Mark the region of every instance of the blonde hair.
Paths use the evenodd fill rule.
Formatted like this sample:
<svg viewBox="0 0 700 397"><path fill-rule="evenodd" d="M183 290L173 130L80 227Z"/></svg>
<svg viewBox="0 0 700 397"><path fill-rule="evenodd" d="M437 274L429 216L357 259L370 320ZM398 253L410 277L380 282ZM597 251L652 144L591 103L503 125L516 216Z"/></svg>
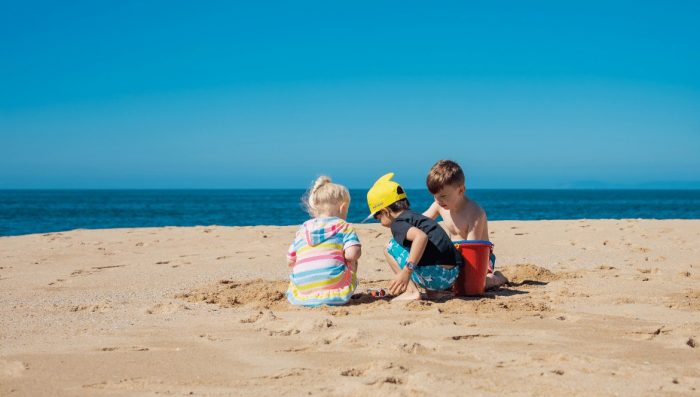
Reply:
<svg viewBox="0 0 700 397"><path fill-rule="evenodd" d="M345 186L338 184L332 182L330 177L323 175L318 177L303 197L303 203L307 211L311 216L316 217L321 213L326 212L332 209L337 209L343 203L350 204L350 195L348 190Z"/></svg>

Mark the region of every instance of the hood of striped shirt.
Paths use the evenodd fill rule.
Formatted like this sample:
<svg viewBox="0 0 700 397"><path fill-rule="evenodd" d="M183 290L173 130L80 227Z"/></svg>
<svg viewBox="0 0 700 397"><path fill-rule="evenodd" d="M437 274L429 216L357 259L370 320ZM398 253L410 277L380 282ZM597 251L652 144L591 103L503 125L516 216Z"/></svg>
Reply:
<svg viewBox="0 0 700 397"><path fill-rule="evenodd" d="M342 230L345 223L342 219L335 217L329 217L327 218L316 218L308 220L303 224L305 231L305 238L308 245L313 246L320 244L333 237L340 231Z"/></svg>

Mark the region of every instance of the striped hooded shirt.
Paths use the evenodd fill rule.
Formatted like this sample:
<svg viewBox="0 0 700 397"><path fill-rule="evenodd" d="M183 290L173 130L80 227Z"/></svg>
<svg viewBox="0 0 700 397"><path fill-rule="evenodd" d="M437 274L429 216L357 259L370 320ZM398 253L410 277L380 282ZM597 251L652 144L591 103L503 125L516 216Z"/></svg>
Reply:
<svg viewBox="0 0 700 397"><path fill-rule="evenodd" d="M347 266L344 257L344 250L355 245L360 245L359 239L352 226L340 218L334 217L324 217L307 220L297 231L294 242L290 245L287 255L291 266L290 285L287 293L290 303L311 306L326 304L343 304L349 300L357 284L355 271Z"/></svg>

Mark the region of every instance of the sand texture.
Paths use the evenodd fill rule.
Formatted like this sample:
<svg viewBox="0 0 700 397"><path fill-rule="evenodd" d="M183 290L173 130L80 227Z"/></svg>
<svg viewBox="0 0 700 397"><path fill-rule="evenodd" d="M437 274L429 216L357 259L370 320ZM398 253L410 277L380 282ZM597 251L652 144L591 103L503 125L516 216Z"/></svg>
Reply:
<svg viewBox="0 0 700 397"><path fill-rule="evenodd" d="M497 266L512 283L481 298L457 298L399 304L361 294L347 306L310 309L290 306L285 297L287 270L284 256L296 227L211 227L90 230L0 238L0 396L282 396L395 396L486 395L699 396L700 388L700 221L616 220L578 220L572 221L490 222L491 236L496 246ZM358 232L363 244L359 290L386 285L391 276L381 254L390 232L378 225L359 225Z"/></svg>

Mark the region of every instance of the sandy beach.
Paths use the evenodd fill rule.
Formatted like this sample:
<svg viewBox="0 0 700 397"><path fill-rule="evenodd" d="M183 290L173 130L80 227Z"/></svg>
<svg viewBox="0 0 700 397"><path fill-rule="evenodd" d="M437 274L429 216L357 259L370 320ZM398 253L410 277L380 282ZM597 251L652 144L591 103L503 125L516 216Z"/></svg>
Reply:
<svg viewBox="0 0 700 397"><path fill-rule="evenodd" d="M0 396L123 396L188 395L202 396L319 395L327 396L522 395L591 395L698 396L700 388L700 220L577 220L573 221L505 221L489 223L499 268L512 283L483 297L398 304L361 295L348 306L309 309L289 306L284 296L287 273L284 255L297 227L209 227L88 230L0 238ZM357 229L363 245L358 292L372 286L385 286L391 277L380 252L390 233L378 225L360 225Z"/></svg>

